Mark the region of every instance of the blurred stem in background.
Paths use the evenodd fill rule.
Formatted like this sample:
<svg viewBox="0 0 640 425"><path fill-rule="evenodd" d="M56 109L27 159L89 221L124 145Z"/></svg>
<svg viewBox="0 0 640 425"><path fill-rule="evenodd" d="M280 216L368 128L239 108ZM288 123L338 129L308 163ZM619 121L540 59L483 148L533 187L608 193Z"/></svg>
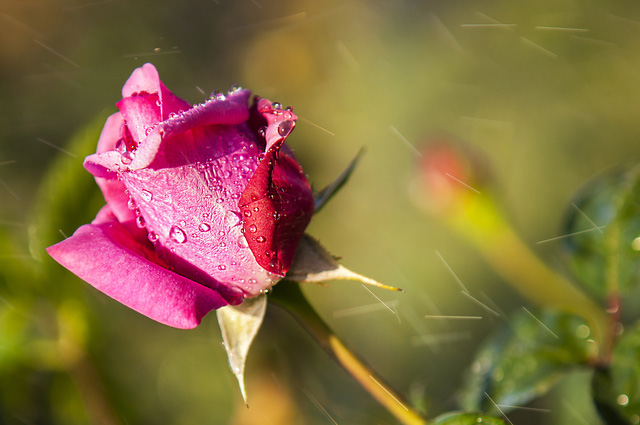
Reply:
<svg viewBox="0 0 640 425"><path fill-rule="evenodd" d="M605 311L584 292L558 273L547 266L518 236L500 210L491 194L491 188L487 181L486 169L481 157L444 143L426 150L421 166L422 180L428 191L427 208L474 245L494 269L516 290L540 307L555 309L584 317L592 330L593 339L597 346L596 357L592 360L598 364L607 364L610 359L615 337L615 317L609 317Z"/></svg>
<svg viewBox="0 0 640 425"><path fill-rule="evenodd" d="M408 425L424 425L428 422L416 412L392 389L368 366L361 360L348 348L342 342L315 311L305 298L297 283L289 282L281 282L274 290L269 299L281 307L296 319L324 350L341 366L371 395L403 424Z"/></svg>

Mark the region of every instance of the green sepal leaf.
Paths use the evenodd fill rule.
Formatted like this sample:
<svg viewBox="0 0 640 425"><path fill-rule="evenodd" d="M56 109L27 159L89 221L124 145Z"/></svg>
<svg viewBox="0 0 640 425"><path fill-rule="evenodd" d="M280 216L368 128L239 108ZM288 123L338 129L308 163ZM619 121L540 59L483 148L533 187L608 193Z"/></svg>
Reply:
<svg viewBox="0 0 640 425"><path fill-rule="evenodd" d="M303 283L320 283L333 280L356 280L368 285L396 291L404 291L401 289L386 285L367 277L354 272L344 267L317 241L311 236L304 234L298 246L293 263L286 276L287 280Z"/></svg>
<svg viewBox="0 0 640 425"><path fill-rule="evenodd" d="M565 241L569 267L575 276L596 295L602 298L613 292L627 293L638 286L640 273L640 246L636 240L640 235L640 167L634 167L633 169L609 174L590 183L578 194L570 209L565 232L568 236Z"/></svg>
<svg viewBox="0 0 640 425"><path fill-rule="evenodd" d="M315 212L317 213L347 182L359 161L363 155L365 150L362 148L344 171L330 184L318 192L314 192L315 206Z"/></svg>
<svg viewBox="0 0 640 425"><path fill-rule="evenodd" d="M547 393L560 378L573 369L590 364L595 346L588 338L589 329L581 318L563 313L537 312L532 313L527 310L523 310L515 315L506 326L490 337L478 353L469 373L460 396L461 405L466 410L487 412L493 414L499 413L496 404L505 412L510 410L509 406L522 406L536 397Z"/></svg>
<svg viewBox="0 0 640 425"><path fill-rule="evenodd" d="M432 425L504 425L505 423L503 419L472 413L447 413L435 419Z"/></svg>
<svg viewBox="0 0 640 425"><path fill-rule="evenodd" d="M266 310L267 300L266 293L254 298L245 299L243 303L237 306L228 306L221 308L216 311L219 324L225 348L227 352L230 367L237 379L243 399L247 403L246 392L244 382L244 375L245 365L249 349L262 324Z"/></svg>

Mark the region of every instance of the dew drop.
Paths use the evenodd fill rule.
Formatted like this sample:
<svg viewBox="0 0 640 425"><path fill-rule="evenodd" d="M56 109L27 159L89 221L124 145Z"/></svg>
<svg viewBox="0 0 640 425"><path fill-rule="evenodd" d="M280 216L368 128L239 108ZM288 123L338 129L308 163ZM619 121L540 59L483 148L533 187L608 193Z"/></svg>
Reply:
<svg viewBox="0 0 640 425"><path fill-rule="evenodd" d="M206 223L202 223L198 226L198 230L201 232L208 232L211 228L212 227L208 224Z"/></svg>
<svg viewBox="0 0 640 425"><path fill-rule="evenodd" d="M253 233L255 233L257 230L257 226L255 224L251 224L248 228L249 231Z"/></svg>
<svg viewBox="0 0 640 425"><path fill-rule="evenodd" d="M115 148L116 151L122 155L123 153L127 151L127 147L126 142L124 138L120 138L116 143Z"/></svg>
<svg viewBox="0 0 640 425"><path fill-rule="evenodd" d="M234 211L228 211L225 215L225 223L230 226L232 227L238 225L241 221L241 219L238 213Z"/></svg>
<svg viewBox="0 0 640 425"><path fill-rule="evenodd" d="M149 202L153 199L153 195L150 191L146 190L142 190L141 192L141 196L144 201Z"/></svg>
<svg viewBox="0 0 640 425"><path fill-rule="evenodd" d="M137 208L134 200L130 197L128 201L127 205L130 210L135 210Z"/></svg>
<svg viewBox="0 0 640 425"><path fill-rule="evenodd" d="M256 242L260 243L264 243L266 240L267 239L263 236L259 236L255 238Z"/></svg>
<svg viewBox="0 0 640 425"><path fill-rule="evenodd" d="M294 121L288 120L286 120L281 122L278 126L278 134L283 137L285 137L290 133L294 126Z"/></svg>
<svg viewBox="0 0 640 425"><path fill-rule="evenodd" d="M223 198L219 198L215 201L218 203L219 203L219 204L224 202L224 199Z"/></svg>
<svg viewBox="0 0 640 425"><path fill-rule="evenodd" d="M180 220L178 223L178 225L182 227L186 226L186 222L184 220Z"/></svg>
<svg viewBox="0 0 640 425"><path fill-rule="evenodd" d="M279 220L281 218L281 214L277 211L274 211L272 215L274 220L275 221Z"/></svg>
<svg viewBox="0 0 640 425"><path fill-rule="evenodd" d="M242 248L248 248L248 243L245 237L241 235L238 239L237 242L238 246Z"/></svg>
<svg viewBox="0 0 640 425"><path fill-rule="evenodd" d="M259 208L258 207L254 207L253 210L254 212L258 212L259 210Z"/></svg>
<svg viewBox="0 0 640 425"><path fill-rule="evenodd" d="M245 210L243 213L244 216L247 217L251 217L252 214L250 210Z"/></svg>
<svg viewBox="0 0 640 425"><path fill-rule="evenodd" d="M127 165L131 163L134 158L135 154L134 153L129 151L126 151L121 154L121 160L122 164Z"/></svg>
<svg viewBox="0 0 640 425"><path fill-rule="evenodd" d="M158 236L155 232L151 231L150 231L147 236L150 242L154 243L158 240Z"/></svg>
<svg viewBox="0 0 640 425"><path fill-rule="evenodd" d="M221 265L218 266L218 269L221 270L226 270L226 266L221 264Z"/></svg>
<svg viewBox="0 0 640 425"><path fill-rule="evenodd" d="M267 128L268 127L264 126L259 128L258 132L261 137L265 137Z"/></svg>
<svg viewBox="0 0 640 425"><path fill-rule="evenodd" d="M282 109L282 105L281 104L277 102L273 102L272 105L273 109L277 110L281 110Z"/></svg>
<svg viewBox="0 0 640 425"><path fill-rule="evenodd" d="M137 218L136 216L136 224L138 228L144 228L145 226L145 221L143 217L142 216L138 216Z"/></svg>
<svg viewBox="0 0 640 425"><path fill-rule="evenodd" d="M221 236L221 237L226 235L226 233L222 230L218 232L218 235Z"/></svg>
<svg viewBox="0 0 640 425"><path fill-rule="evenodd" d="M169 236L171 240L177 243L185 243L187 238L185 233L180 227L176 226L172 226L169 233Z"/></svg>

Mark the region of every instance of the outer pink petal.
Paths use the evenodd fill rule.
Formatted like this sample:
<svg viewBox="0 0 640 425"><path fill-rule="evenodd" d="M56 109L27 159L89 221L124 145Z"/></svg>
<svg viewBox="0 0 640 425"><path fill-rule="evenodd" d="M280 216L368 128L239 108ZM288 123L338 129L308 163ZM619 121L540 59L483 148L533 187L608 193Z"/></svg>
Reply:
<svg viewBox="0 0 640 425"><path fill-rule="evenodd" d="M97 147L97 153L100 153L115 150L115 147L118 140L123 137L124 129L124 120L120 112L116 112L107 118L99 139Z"/></svg>
<svg viewBox="0 0 640 425"><path fill-rule="evenodd" d="M173 327L186 329L196 327L208 312L228 304L218 292L172 272L147 258L143 244L133 238L130 232L109 214L108 208L99 214L98 219L107 221L82 226L69 238L47 249L47 251L55 260L81 278L109 296L156 321Z"/></svg>
<svg viewBox="0 0 640 425"><path fill-rule="evenodd" d="M158 152L162 150L162 143L178 142L171 139L175 136L185 133L189 130L199 127L214 125L236 125L245 122L249 117L248 100L251 93L247 90L239 90L231 93L223 99L211 99L204 103L166 120L155 127L139 147L132 162L129 166L129 170L138 170L149 166L154 160Z"/></svg>
<svg viewBox="0 0 640 425"><path fill-rule="evenodd" d="M146 93L158 95L159 107L161 120L166 120L170 114L186 110L191 108L190 104L176 96L164 86L155 67L151 63L146 63L141 67L136 69L132 74L123 87L122 94L124 98L135 96Z"/></svg>

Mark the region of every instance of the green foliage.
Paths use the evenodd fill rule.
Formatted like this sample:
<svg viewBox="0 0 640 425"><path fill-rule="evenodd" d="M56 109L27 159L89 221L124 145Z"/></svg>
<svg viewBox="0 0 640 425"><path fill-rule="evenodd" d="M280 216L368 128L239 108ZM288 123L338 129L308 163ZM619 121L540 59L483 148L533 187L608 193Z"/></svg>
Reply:
<svg viewBox="0 0 640 425"><path fill-rule="evenodd" d="M567 372L579 366L583 366L589 364L591 344L587 338L589 330L581 319L566 314L543 312L532 314L527 311L522 311L517 314L500 330L491 337L478 352L461 395L461 404L464 409L498 413L496 404L507 406L523 406L537 396L545 394ZM503 407L502 411L508 411L510 407Z"/></svg>
<svg viewBox="0 0 640 425"><path fill-rule="evenodd" d="M506 423L501 419L500 419L483 415L467 413L448 413L436 419L433 425L478 425L482 424L487 425L503 425Z"/></svg>
<svg viewBox="0 0 640 425"><path fill-rule="evenodd" d="M570 235L566 240L568 262L573 273L593 293L602 298L612 291L618 290L622 294L626 294L637 287L640 280L640 246L636 240L640 235L640 168L634 168L609 174L590 183L580 192L569 211L566 233Z"/></svg>

